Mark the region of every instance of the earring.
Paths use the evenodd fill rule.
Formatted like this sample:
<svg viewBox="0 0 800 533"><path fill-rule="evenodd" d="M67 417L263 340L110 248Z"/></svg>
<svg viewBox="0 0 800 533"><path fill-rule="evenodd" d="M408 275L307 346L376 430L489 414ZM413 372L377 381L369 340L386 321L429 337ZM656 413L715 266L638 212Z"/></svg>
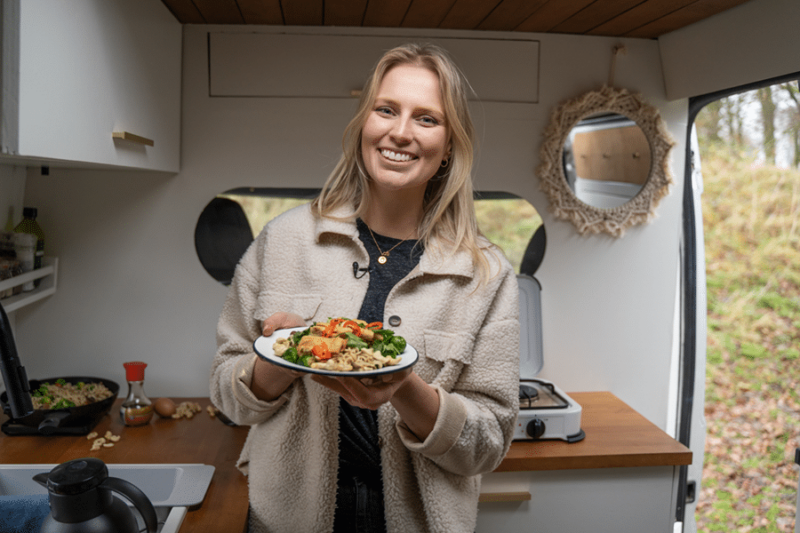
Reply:
<svg viewBox="0 0 800 533"><path fill-rule="evenodd" d="M441 168L446 168L449 164L449 159L443 159L441 164Z"/></svg>

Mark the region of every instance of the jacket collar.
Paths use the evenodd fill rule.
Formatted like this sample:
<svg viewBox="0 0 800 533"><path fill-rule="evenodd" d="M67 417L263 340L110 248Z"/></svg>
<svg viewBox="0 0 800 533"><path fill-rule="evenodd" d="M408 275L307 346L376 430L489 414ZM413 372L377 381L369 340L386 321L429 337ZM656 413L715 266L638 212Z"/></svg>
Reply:
<svg viewBox="0 0 800 533"><path fill-rule="evenodd" d="M471 278L475 276L475 268L470 254L462 249L451 255L443 252L438 244L438 240L434 237L430 246L425 249L418 266L413 270L412 274L450 275ZM319 244L322 234L331 233L347 236L355 241L359 241L359 235L355 220L355 214L353 209L348 207L341 207L336 209L328 216L316 218L315 227L315 241Z"/></svg>

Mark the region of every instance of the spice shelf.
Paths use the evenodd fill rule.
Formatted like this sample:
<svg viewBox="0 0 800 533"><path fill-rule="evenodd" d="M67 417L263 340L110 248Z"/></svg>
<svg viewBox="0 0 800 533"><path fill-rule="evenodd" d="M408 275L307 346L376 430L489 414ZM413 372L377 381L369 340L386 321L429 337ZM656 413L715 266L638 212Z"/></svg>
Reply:
<svg viewBox="0 0 800 533"><path fill-rule="evenodd" d="M31 291L25 292L2 299L0 302L6 312L9 313L42 299L55 293L57 282L57 270L58 258L54 257L44 257L42 261L42 267L33 271L22 274L6 280L0 281L0 294L6 290L26 283L34 280L41 279L38 287Z"/></svg>

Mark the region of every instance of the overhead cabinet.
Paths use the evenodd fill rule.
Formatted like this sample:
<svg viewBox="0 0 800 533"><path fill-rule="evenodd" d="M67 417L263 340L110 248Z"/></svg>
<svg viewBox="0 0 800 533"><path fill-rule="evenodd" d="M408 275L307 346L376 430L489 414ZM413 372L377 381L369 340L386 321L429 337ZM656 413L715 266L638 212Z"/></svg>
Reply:
<svg viewBox="0 0 800 533"><path fill-rule="evenodd" d="M0 101L2 120L0 139L4 158L68 166L109 166L175 172L179 171L182 28L159 0L69 0L0 0L2 7L2 94Z"/></svg>
<svg viewBox="0 0 800 533"><path fill-rule="evenodd" d="M486 102L538 103L539 41L521 37L513 40L447 37L421 39L407 36L365 35L322 35L244 32L232 29L228 31L209 32L209 85L211 97L314 98L350 98L360 91L381 52L410 41L436 44L446 49L471 83L474 93L470 99Z"/></svg>

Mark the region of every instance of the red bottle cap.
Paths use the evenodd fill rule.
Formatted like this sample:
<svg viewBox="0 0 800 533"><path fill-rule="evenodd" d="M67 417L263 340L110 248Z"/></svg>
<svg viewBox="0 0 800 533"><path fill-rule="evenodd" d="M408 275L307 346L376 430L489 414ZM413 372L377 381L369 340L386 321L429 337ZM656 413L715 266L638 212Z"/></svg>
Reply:
<svg viewBox="0 0 800 533"><path fill-rule="evenodd" d="M147 366L147 364L143 362L135 361L137 362L130 362L122 363L126 371L126 377L127 381L144 381L144 371Z"/></svg>

